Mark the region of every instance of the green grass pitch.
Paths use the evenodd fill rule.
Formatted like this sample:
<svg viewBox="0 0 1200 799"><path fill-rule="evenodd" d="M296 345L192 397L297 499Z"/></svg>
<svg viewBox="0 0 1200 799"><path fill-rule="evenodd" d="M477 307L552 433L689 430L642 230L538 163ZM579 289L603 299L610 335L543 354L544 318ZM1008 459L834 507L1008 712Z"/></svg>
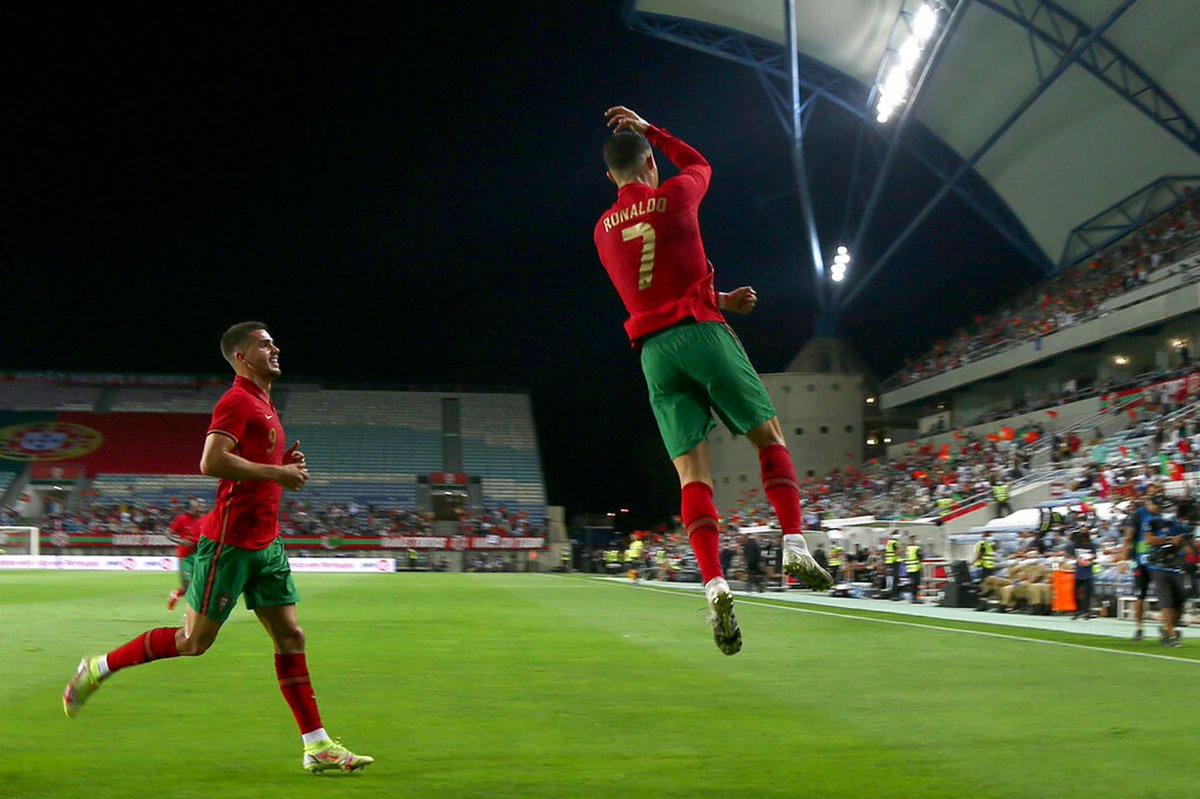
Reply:
<svg viewBox="0 0 1200 799"><path fill-rule="evenodd" d="M376 763L360 774L313 776L304 772L295 724L277 690L269 641L251 613L238 608L213 649L202 658L154 663L115 675L74 721L62 714L60 693L82 654L109 650L147 629L180 622L163 607L172 577L149 573L0 573L0 797L256 797L772 797L1173 797L1195 795L1199 779L1192 750L1200 729L1200 641L1186 640L1183 648L983 625L893 624L897 617L854 610L813 612L758 598L737 601L746 646L737 657L723 657L712 643L699 594L571 576L493 574L297 575L310 667L326 727L354 750L374 755Z"/></svg>

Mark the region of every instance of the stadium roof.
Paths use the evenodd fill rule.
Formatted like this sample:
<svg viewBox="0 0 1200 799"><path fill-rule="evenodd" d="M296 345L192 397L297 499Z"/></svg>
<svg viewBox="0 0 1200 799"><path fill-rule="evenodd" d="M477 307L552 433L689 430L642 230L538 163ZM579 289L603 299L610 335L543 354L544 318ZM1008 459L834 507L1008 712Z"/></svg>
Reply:
<svg viewBox="0 0 1200 799"><path fill-rule="evenodd" d="M942 188L882 252L855 253L857 267L867 272L842 294L839 308L845 307L916 229L928 219L947 192L955 191L1047 273L1084 259L1179 200L1200 173L1200 2L1185 0L925 0L937 6L944 24L923 64L911 112L882 126L875 121L875 87L922 0L794 0L794 30L798 80L808 99L821 98L861 116L867 136L885 140L889 155L877 164L877 187L855 215L860 241L887 176L892 150L903 147L940 177ZM787 0L631 0L625 18L632 28L754 67L770 78L791 79ZM797 105L783 95L772 98L785 127Z"/></svg>

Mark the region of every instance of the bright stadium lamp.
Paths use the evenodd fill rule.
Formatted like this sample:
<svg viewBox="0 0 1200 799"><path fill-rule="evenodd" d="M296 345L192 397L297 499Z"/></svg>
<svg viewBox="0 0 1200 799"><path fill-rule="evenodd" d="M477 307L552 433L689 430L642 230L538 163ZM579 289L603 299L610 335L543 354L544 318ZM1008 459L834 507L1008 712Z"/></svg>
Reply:
<svg viewBox="0 0 1200 799"><path fill-rule="evenodd" d="M929 4L922 4L916 13L913 20L912 27L913 34L922 44L931 38L937 27L938 20L936 11Z"/></svg>
<svg viewBox="0 0 1200 799"><path fill-rule="evenodd" d="M929 55L926 47L933 39L943 21L937 10L944 5L927 2L921 4L915 13L902 12L902 16L907 20L907 32L894 33L880 65L878 82L875 88L877 98L876 109L876 119L879 124L886 124L905 103L912 101L913 81L920 72L919 66Z"/></svg>
<svg viewBox="0 0 1200 799"><path fill-rule="evenodd" d="M829 271L831 280L841 283L844 280L847 268L851 260L848 248L844 245L839 245L836 249Z"/></svg>

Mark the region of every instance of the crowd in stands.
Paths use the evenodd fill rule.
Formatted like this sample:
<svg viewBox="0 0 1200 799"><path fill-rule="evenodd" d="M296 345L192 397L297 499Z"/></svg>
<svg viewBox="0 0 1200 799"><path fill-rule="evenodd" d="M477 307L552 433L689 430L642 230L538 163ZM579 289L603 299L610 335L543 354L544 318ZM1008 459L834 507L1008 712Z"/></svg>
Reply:
<svg viewBox="0 0 1200 799"><path fill-rule="evenodd" d="M433 515L412 509L382 509L355 503L317 503L291 498L283 503L280 514L280 534L323 537L384 536L417 536L434 534ZM170 522L186 508L189 498L185 497L163 501L142 501L135 498L94 497L83 507L69 510L58 504L49 507L38 523L44 532L74 534L86 533L159 534L167 535ZM501 504L492 507L461 510L459 514L459 533L468 536L541 536L545 534L544 520L532 520L526 512L511 511ZM2 524L18 524L19 519L14 508L3 510Z"/></svg>
<svg viewBox="0 0 1200 799"><path fill-rule="evenodd" d="M998 353L1024 342L1099 316L1105 312L1105 304L1117 296L1149 282L1160 267L1190 250L1200 236L1200 195L1193 194L1191 198L1100 253L1090 261L1067 268L1057 275L1024 291L993 313L976 315L972 324L960 329L948 339L936 342L930 353L909 362L887 383L892 386L906 385L952 370L981 357Z"/></svg>

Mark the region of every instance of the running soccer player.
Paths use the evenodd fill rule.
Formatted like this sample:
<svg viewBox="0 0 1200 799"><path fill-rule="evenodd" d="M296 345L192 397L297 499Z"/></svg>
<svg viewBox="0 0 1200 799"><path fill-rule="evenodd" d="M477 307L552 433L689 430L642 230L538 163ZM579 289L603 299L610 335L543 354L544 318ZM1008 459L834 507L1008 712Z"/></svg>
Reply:
<svg viewBox="0 0 1200 799"><path fill-rule="evenodd" d="M170 593L167 603L167 610L173 610L179 599L185 595L193 574L197 542L201 535L204 504L200 498L191 498L188 509L172 520L169 528L178 540L176 552L179 566L180 585Z"/></svg>
<svg viewBox="0 0 1200 799"><path fill-rule="evenodd" d="M604 112L612 132L603 149L608 178L617 186L617 202L601 216L594 229L594 240L600 259L629 314L624 329L640 356L654 416L681 483L681 516L701 571L715 643L726 656L738 653L743 643L731 592L720 567L718 514L714 501L707 437L715 425L713 411L734 434L746 436L758 452L764 489L783 530L783 568L787 574L801 578L808 587L819 590L831 586L829 574L812 558L802 533L800 495L796 475L778 419L765 388L732 330L726 325L722 310L745 314L754 309L758 297L750 286L718 294L714 287L713 267L706 257L698 223L697 209L708 188L712 167L696 150L622 105ZM681 172L661 184L652 146L662 151Z"/></svg>
<svg viewBox="0 0 1200 799"><path fill-rule="evenodd" d="M299 490L308 479L306 461L296 442L286 451L284 431L269 392L280 373L279 350L263 322L244 322L231 326L221 338L221 352L237 374L233 384L215 406L200 462L201 473L219 479L214 510L209 514L197 547L195 573L186 596L188 606L184 627L151 629L105 655L85 657L63 693L66 716L74 718L104 681L121 669L165 658L202 655L212 646L241 593L273 641L278 685L298 724L304 747L302 766L310 772L360 769L374 762L372 757L357 755L329 737L321 721L306 662L304 633L298 625L295 603L299 600L279 535L278 516L282 489Z"/></svg>

